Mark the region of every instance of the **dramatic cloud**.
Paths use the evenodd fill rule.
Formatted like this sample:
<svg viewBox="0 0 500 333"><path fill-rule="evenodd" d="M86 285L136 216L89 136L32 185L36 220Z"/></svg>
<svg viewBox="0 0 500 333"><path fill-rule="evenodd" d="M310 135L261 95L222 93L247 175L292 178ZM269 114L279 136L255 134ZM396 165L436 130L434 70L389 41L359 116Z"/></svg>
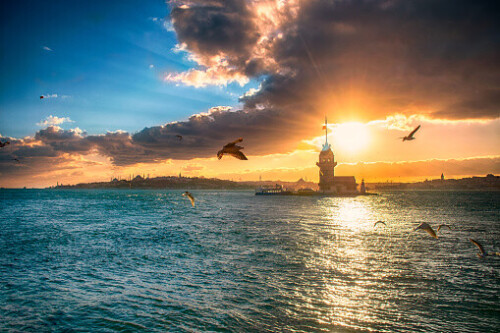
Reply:
<svg viewBox="0 0 500 333"><path fill-rule="evenodd" d="M217 129L230 128L224 132L216 131L217 135L252 137L251 143L259 152L285 152L316 129L326 113L333 122L374 120L397 114L409 116L419 115L437 119L493 119L499 117L500 75L500 59L499 22L496 17L500 5L495 1L472 2L451 0L431 1L364 1L360 0L342 1L311 0L305 1L247 1L243 0L219 1L172 1L172 21L179 40L180 49L189 53L189 58L200 65L181 73L167 73L164 79L197 87L210 84L221 85L236 81L243 84L253 77L262 81L260 88L250 90L240 98L245 107L239 111L215 114L211 117L195 117L186 122L146 129L133 137L137 140L161 141L171 131L183 128L197 138L192 144L214 148L203 140Z"/></svg>
<svg viewBox="0 0 500 333"><path fill-rule="evenodd" d="M59 117L50 115L44 120L36 124L39 126L44 126L42 127L49 126L59 125L66 122L72 123L70 122L75 122L68 117Z"/></svg>
<svg viewBox="0 0 500 333"><path fill-rule="evenodd" d="M496 65L500 59L499 25L496 15L500 7L496 1L471 2L450 0L432 1L323 1L319 0L297 1L204 1L173 1L172 20L180 42L201 67L182 73L168 73L165 79L197 86L235 81L246 82L243 78L265 76L261 92L242 99L249 109L259 104L287 110L291 117L299 117L304 108L319 115L327 112L338 117L371 119L396 112L410 113L425 113L431 116L461 119L470 118L495 118L499 116L498 102L500 77L500 69Z"/></svg>

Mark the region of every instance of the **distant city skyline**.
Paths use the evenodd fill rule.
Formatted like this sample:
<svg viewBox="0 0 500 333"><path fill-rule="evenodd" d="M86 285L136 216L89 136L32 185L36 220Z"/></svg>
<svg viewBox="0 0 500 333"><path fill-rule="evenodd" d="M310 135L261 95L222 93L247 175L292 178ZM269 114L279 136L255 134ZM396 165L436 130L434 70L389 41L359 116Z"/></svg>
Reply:
<svg viewBox="0 0 500 333"><path fill-rule="evenodd" d="M242 180L275 179L294 181L300 178L318 180L317 157L325 138L321 127L326 115L329 120L329 139L338 164L335 175L354 175L359 181L416 180L441 176L457 177L500 173L499 43L496 1L464 2L351 1L334 3L326 1L187 1L141 1L100 2L34 1L1 3L2 27L0 69L0 140L12 143L0 149L0 187L44 187L62 183L105 181L116 175L143 174L200 176ZM242 136L246 162L225 156L219 162L215 154L223 145ZM399 140L418 125L422 126L411 143Z"/></svg>

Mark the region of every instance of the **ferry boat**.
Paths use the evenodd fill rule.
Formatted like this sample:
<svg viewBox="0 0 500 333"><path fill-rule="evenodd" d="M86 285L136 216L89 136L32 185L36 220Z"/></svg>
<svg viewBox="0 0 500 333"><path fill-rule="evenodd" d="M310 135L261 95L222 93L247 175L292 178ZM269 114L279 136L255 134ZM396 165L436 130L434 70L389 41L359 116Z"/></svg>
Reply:
<svg viewBox="0 0 500 333"><path fill-rule="evenodd" d="M277 184L273 186L271 185L265 185L260 187L255 190L255 195L291 195L292 193L291 191L284 189L282 185Z"/></svg>

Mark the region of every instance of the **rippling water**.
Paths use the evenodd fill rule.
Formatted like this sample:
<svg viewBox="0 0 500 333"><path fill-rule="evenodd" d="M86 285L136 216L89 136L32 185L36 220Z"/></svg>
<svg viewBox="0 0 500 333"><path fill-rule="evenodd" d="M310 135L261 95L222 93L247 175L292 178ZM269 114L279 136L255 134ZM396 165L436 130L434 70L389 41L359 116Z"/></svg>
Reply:
<svg viewBox="0 0 500 333"><path fill-rule="evenodd" d="M248 191L192 191L197 200L196 209L178 191L154 190L0 190L0 330L17 331L322 331L472 332L500 330L500 257L478 258L470 237L482 242L489 251L500 251L500 194L475 192L411 192L383 193L379 196L349 198L307 197L259 197ZM443 229L438 240L411 230L424 220L434 226L446 222L453 230ZM388 227L372 225L377 219L386 221Z"/></svg>

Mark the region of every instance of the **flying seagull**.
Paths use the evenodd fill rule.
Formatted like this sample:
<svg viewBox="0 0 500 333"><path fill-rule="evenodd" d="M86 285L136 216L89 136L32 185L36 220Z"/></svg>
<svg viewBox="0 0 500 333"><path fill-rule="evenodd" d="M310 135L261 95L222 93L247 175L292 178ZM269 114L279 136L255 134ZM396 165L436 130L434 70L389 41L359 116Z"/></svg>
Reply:
<svg viewBox="0 0 500 333"><path fill-rule="evenodd" d="M438 226L437 231L439 234L440 229L444 227L446 227L450 230L452 230L451 227L445 224L442 224Z"/></svg>
<svg viewBox="0 0 500 333"><path fill-rule="evenodd" d="M408 135L404 137L403 138L403 142L406 141L410 141L415 139L414 134L420 129L421 125L418 126Z"/></svg>
<svg viewBox="0 0 500 333"><path fill-rule="evenodd" d="M485 251L483 246L478 242L472 239L469 239L471 242L479 248L480 253L476 254L481 258L485 258L487 256L491 256L493 255L500 256L500 252L494 252L488 253Z"/></svg>
<svg viewBox="0 0 500 333"><path fill-rule="evenodd" d="M432 237L437 239L438 237L430 225L424 222L423 222L414 230L424 230Z"/></svg>
<svg viewBox="0 0 500 333"><path fill-rule="evenodd" d="M19 159L15 158L12 158L12 160L18 162L16 163L21 163Z"/></svg>
<svg viewBox="0 0 500 333"><path fill-rule="evenodd" d="M387 226L385 222L383 221L378 221L374 223L374 227L378 226L376 225L379 224L384 224L382 225Z"/></svg>
<svg viewBox="0 0 500 333"><path fill-rule="evenodd" d="M183 138L182 135L176 135L176 136L179 140L180 142Z"/></svg>
<svg viewBox="0 0 500 333"><path fill-rule="evenodd" d="M3 144L0 140L0 147L5 147L5 146L10 144L10 141L5 141Z"/></svg>
<svg viewBox="0 0 500 333"><path fill-rule="evenodd" d="M190 192L187 191L183 193L182 196L186 196L190 201L193 207L195 206L195 199Z"/></svg>
<svg viewBox="0 0 500 333"><path fill-rule="evenodd" d="M242 138L238 138L238 139L223 146L222 150L218 151L217 156L219 160L223 157L224 154L227 154L241 160L248 160L247 158L240 150L244 148L235 144L243 141L243 139Z"/></svg>

